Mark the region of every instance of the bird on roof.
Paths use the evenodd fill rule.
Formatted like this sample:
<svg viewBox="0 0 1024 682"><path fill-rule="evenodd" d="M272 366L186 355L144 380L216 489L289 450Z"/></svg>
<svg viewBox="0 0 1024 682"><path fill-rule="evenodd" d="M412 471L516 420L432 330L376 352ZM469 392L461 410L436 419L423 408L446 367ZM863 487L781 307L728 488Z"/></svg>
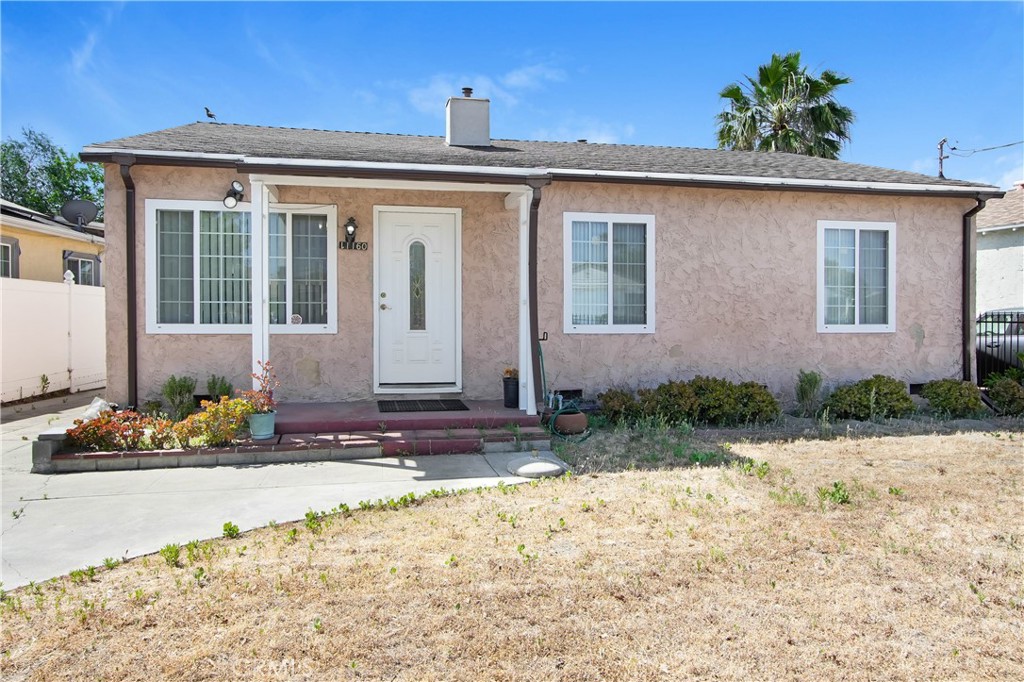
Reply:
<svg viewBox="0 0 1024 682"><path fill-rule="evenodd" d="M208 107L204 107L207 118L214 120L216 120L216 116Z"/></svg>

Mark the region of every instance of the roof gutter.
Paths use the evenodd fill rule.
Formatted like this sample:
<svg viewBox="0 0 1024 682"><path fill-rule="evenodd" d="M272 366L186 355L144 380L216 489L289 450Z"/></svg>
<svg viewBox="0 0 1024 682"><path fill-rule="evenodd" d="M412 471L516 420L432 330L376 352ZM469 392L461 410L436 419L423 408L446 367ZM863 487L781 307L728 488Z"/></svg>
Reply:
<svg viewBox="0 0 1024 682"><path fill-rule="evenodd" d="M961 284L962 308L962 375L964 381L973 381L976 330L975 325L976 312L975 291L976 269L976 216L986 205L986 199L980 196L976 200L976 206L967 211L963 216L962 235L962 280Z"/></svg>
<svg viewBox="0 0 1024 682"><path fill-rule="evenodd" d="M127 308L127 361L128 399L129 405L138 406L137 337L137 285L136 262L136 188L131 173L131 166L137 162L133 155L118 155L110 160L119 165L120 173L126 191L125 204L126 281Z"/></svg>

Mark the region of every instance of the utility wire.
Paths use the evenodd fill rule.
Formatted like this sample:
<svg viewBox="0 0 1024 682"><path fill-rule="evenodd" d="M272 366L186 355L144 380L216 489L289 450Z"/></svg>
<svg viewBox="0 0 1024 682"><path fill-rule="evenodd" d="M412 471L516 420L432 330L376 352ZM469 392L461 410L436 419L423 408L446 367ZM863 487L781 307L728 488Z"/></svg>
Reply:
<svg viewBox="0 0 1024 682"><path fill-rule="evenodd" d="M977 149L963 150L953 146L949 146L950 153L960 157L968 157L976 153L988 151L1005 148L1017 145L1024 144L1024 140L1005 144L991 147ZM953 153L955 152L963 152L961 153Z"/></svg>

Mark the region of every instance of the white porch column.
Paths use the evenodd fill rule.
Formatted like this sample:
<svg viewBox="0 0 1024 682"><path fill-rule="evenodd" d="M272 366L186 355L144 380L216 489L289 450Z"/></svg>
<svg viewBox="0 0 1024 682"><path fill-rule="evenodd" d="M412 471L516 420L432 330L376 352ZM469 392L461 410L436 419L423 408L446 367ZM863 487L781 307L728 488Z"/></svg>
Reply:
<svg viewBox="0 0 1024 682"><path fill-rule="evenodd" d="M531 416L537 414L537 407L534 398L534 383L530 323L529 240L529 215L532 190L526 190L519 195L519 304L519 408Z"/></svg>
<svg viewBox="0 0 1024 682"><path fill-rule="evenodd" d="M257 362L269 360L269 282L266 264L266 255L269 251L269 193L263 182L250 177L250 187L252 196L251 209L251 262L252 372L257 374L261 371ZM259 389L257 380L253 379L253 389Z"/></svg>

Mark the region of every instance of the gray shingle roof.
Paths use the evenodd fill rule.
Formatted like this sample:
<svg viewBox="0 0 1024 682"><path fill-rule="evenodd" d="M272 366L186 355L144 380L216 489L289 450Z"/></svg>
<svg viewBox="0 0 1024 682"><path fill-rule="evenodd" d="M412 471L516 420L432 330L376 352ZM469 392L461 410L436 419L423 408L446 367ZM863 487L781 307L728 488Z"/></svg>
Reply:
<svg viewBox="0 0 1024 682"><path fill-rule="evenodd" d="M1014 190L1008 191L1002 199L992 199L987 202L985 208L977 214L976 224L978 229L986 229L996 227L1012 225L1024 225L1024 187L1018 185Z"/></svg>
<svg viewBox="0 0 1024 682"><path fill-rule="evenodd" d="M119 150L235 154L240 156L303 159L314 161L351 161L474 166L509 168L561 169L758 177L806 180L897 183L979 187L979 183L941 179L921 174L784 153L748 152L687 148L610 144L493 140L490 148L449 147L442 137L365 133L198 122L182 126L90 145L90 151Z"/></svg>

